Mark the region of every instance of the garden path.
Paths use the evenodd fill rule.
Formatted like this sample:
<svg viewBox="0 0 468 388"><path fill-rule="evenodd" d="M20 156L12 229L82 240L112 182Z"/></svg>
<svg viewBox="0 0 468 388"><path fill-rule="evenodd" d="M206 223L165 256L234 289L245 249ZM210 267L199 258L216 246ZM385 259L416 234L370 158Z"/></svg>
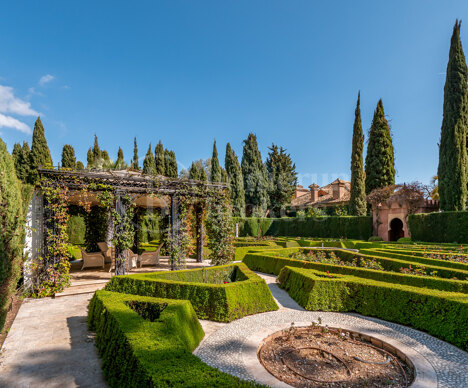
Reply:
<svg viewBox="0 0 468 388"><path fill-rule="evenodd" d="M276 311L248 316L224 325L207 337L194 352L202 361L221 370L247 380L255 380L274 387L283 387L288 386L269 374L258 361L256 353L262 339L275 332L289 327L293 321L296 326L310 325L312 321L317 322L320 316L323 325L351 330L372 336L399 349L416 364L417 378L411 388L450 387L468 387L468 354L460 349L425 333L400 325L356 314L305 311L288 294L277 285L275 276L258 273L267 283L280 308Z"/></svg>

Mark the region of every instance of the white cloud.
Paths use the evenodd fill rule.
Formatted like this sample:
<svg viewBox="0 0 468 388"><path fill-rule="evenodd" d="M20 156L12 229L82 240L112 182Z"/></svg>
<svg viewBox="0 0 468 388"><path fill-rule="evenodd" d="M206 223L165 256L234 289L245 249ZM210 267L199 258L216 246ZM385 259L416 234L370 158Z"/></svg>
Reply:
<svg viewBox="0 0 468 388"><path fill-rule="evenodd" d="M43 86L48 83L54 80L56 78L53 75L47 74L43 76L42 76L39 81L39 85Z"/></svg>
<svg viewBox="0 0 468 388"><path fill-rule="evenodd" d="M22 122L10 116L7 116L0 113L0 128L4 127L13 128L27 134L31 134L31 130L29 126Z"/></svg>
<svg viewBox="0 0 468 388"><path fill-rule="evenodd" d="M14 96L12 87L4 86L0 85L0 113L7 113L16 114L24 116L36 116L40 114L31 108L31 104L28 102Z"/></svg>

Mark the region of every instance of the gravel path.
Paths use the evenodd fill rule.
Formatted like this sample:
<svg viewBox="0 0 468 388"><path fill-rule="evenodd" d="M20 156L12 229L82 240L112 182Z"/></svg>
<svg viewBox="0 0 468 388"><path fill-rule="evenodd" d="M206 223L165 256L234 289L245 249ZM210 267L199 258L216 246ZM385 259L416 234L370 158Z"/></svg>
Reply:
<svg viewBox="0 0 468 388"><path fill-rule="evenodd" d="M228 324L222 327L207 337L194 353L204 362L221 370L247 380L255 379L245 362L245 353L251 351L248 338L273 326L283 326L288 325L292 322L308 322L317 321L318 317L322 318L323 324L330 326L348 326L358 331L362 330L369 334L383 335L390 339L395 340L412 349L429 362L435 371L437 387L468 387L468 354L458 348L422 332L403 326L373 318L366 317L355 314L350 314L327 312L310 312L303 309L283 290L278 287L273 276L258 274L266 280L281 310L246 317Z"/></svg>

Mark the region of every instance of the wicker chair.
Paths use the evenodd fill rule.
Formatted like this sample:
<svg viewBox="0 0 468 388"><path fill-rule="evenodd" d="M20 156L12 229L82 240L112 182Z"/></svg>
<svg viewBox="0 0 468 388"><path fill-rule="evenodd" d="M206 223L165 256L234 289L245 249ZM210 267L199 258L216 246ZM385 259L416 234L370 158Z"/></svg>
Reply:
<svg viewBox="0 0 468 388"><path fill-rule="evenodd" d="M81 270L85 268L92 267L98 267L102 266L103 269L105 265L105 260L104 255L100 252L96 252L88 253L81 248L83 263Z"/></svg>
<svg viewBox="0 0 468 388"><path fill-rule="evenodd" d="M126 270L129 271L133 268L138 266L137 265L138 259L138 255L134 253L131 249L128 249L123 252L125 259ZM115 271L115 257L113 256L111 260L111 265L109 271L110 272L111 272L113 268Z"/></svg>
<svg viewBox="0 0 468 388"><path fill-rule="evenodd" d="M106 264L107 263L111 263L112 261L114 247L109 247L106 242L98 242L97 244L102 254L104 255Z"/></svg>
<svg viewBox="0 0 468 388"><path fill-rule="evenodd" d="M161 243L158 247L156 251L148 251L144 252L140 255L139 260L140 268L141 268L143 264L150 265L159 265L159 257L160 251L164 243Z"/></svg>

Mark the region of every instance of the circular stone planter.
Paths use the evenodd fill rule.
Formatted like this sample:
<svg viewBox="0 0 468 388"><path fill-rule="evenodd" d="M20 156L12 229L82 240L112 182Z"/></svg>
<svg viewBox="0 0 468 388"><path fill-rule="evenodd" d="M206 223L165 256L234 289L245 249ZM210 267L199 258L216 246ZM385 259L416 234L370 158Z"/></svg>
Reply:
<svg viewBox="0 0 468 388"><path fill-rule="evenodd" d="M206 337L194 353L204 362L223 371L246 380L253 380L274 387L287 387L288 385L276 379L262 366L257 357L257 351L262 341L270 335L278 331L289 328L292 322L297 326L308 326L314 321L321 317L323 325L360 333L393 347L411 362L415 370L415 377L411 387L426 388L434 387L457 388L468 386L468 353L447 343L420 331L397 324L355 314L328 312L313 312L288 309L284 309L279 311L264 313L246 317L229 323Z"/></svg>
<svg viewBox="0 0 468 388"><path fill-rule="evenodd" d="M383 349L401 359L414 370L414 379L410 386L414 388L437 388L436 374L434 369L425 358L420 355L411 348L403 344L384 335L380 335L373 333L371 335L364 330L356 331L351 329L346 325L335 325L329 329L341 329L349 332L352 338L362 339L371 343L375 346ZM242 355L244 363L249 372L254 376L256 381L270 386L279 387L291 387L291 386L279 380L268 372L261 363L258 358L258 353L260 349L266 341L276 334L291 327L290 323L266 328L248 337L245 342L245 350ZM299 322L294 324L294 327L298 328L310 326L310 322Z"/></svg>

